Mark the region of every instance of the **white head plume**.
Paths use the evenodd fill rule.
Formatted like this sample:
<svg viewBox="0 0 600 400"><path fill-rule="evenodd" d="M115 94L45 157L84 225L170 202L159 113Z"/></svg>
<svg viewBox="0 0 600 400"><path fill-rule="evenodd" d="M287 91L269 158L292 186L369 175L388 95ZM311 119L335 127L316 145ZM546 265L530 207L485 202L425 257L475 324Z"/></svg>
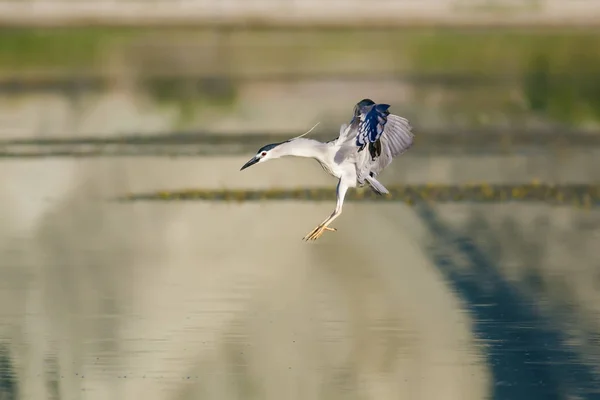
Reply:
<svg viewBox="0 0 600 400"><path fill-rule="evenodd" d="M320 123L321 122L317 122L311 129L304 133L296 137L289 139L289 141L291 141L302 137L313 131Z"/></svg>

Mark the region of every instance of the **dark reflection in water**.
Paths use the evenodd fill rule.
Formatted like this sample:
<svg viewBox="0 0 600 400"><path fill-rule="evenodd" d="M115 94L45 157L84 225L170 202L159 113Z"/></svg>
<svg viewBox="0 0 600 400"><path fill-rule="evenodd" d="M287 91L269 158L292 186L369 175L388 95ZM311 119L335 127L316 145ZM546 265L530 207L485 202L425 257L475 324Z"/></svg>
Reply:
<svg viewBox="0 0 600 400"><path fill-rule="evenodd" d="M11 400L16 399L16 384L13 370L11 361L7 349L0 345L0 400Z"/></svg>
<svg viewBox="0 0 600 400"><path fill-rule="evenodd" d="M512 399L516 400L543 399L600 399L600 380L594 375L592 367L585 364L579 355L567 344L565 334L554 327L553 322L537 310L532 300L506 281L501 275L498 267L470 238L455 231L443 222L433 208L423 205L415 208L434 236L433 257L439 269L452 286L462 297L474 320L475 332L487 348L487 355L494 382L492 399ZM470 268L460 271L459 263L454 260L458 257Z"/></svg>

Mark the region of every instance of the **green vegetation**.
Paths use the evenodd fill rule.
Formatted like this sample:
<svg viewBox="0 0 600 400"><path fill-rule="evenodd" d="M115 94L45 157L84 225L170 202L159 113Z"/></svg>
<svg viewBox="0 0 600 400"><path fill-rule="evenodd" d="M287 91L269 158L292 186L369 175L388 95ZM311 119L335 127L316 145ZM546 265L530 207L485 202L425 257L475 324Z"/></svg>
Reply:
<svg viewBox="0 0 600 400"><path fill-rule="evenodd" d="M142 82L143 87L148 94L156 101L167 106L171 105L175 105L179 113L178 120L178 128L185 128L186 124L194 120L197 116L200 109L213 114L223 110L230 110L235 103L237 96L236 86L227 78L168 78L148 79Z"/></svg>
<svg viewBox="0 0 600 400"><path fill-rule="evenodd" d="M350 57L372 61L368 56L383 56L386 62L392 57L404 60L400 65L388 65L388 70L417 70L425 72L486 73L492 72L511 73L523 71L538 54L545 56L554 72L597 72L600 53L594 50L600 48L600 33L574 30L562 31L451 30L447 29L373 30L368 31L343 29L327 30L279 30L259 29L217 30L181 28L141 29L111 28L4 29L0 32L0 70L12 69L75 66L91 68L111 52L123 50L133 41L141 38L160 44L183 42L203 45L220 45L234 48L230 60L251 61L264 69L274 62L288 68L294 66L297 60L304 63L318 61L326 66L327 62ZM229 66L235 70L243 66L235 65Z"/></svg>
<svg viewBox="0 0 600 400"><path fill-rule="evenodd" d="M537 113L548 118L571 123L600 121L600 51L600 33L577 30L517 30L431 29L373 30L327 29L317 30L252 28L223 30L197 28L141 29L62 28L58 29L3 29L0 35L0 72L5 76L33 70L69 71L75 69L102 73L106 60L115 57L125 60L134 72L142 76L157 74L162 78L145 80L147 91L161 100L170 101L184 96L186 104L194 103L215 76L227 77L226 85L219 82L216 97L224 105L231 105L236 96L235 79L242 78L283 76L290 80L296 75L324 75L347 74L354 75L411 74L466 77L472 79L493 77L506 79L512 87L496 84L473 96L473 87L445 86L454 93L453 101L463 109L491 102L490 109L519 110ZM194 82L181 79L180 69L197 74ZM179 46L190 46L189 55L181 58ZM522 103L515 104L515 89Z"/></svg>
<svg viewBox="0 0 600 400"><path fill-rule="evenodd" d="M87 67L98 62L102 45L106 36L102 31L89 29L81 30L74 30L60 29L54 30L32 29L3 29L0 34L0 70L5 71L28 69L34 69L64 67Z"/></svg>
<svg viewBox="0 0 600 400"><path fill-rule="evenodd" d="M600 33L578 32L545 32L524 32L466 33L449 35L433 34L428 37L421 37L413 42L410 52L413 67L421 72L484 75L501 75L520 78L521 82L520 91L525 100L529 111L543 115L559 121L575 124L582 122L600 121L600 52L594 50L600 48Z"/></svg>
<svg viewBox="0 0 600 400"><path fill-rule="evenodd" d="M547 54L537 54L532 60L531 64L524 74L523 90L527 98L531 111L548 115L565 122L576 123L580 121L600 121L600 57L596 55L596 60L589 60L583 61L580 56L573 58L567 72L557 72L552 70L554 66L550 61ZM596 65L596 72L581 70Z"/></svg>

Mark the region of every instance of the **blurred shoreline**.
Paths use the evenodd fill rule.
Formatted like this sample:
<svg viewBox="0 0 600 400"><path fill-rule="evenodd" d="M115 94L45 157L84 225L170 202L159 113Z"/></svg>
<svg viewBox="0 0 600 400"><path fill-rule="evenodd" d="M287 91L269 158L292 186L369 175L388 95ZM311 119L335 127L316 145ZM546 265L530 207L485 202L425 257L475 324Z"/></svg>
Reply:
<svg viewBox="0 0 600 400"><path fill-rule="evenodd" d="M338 26L366 27L370 26L387 27L412 26L503 26L507 27L530 26L598 26L600 22L600 12L593 1L568 1L554 0L506 2L465 0L405 1L385 2L374 8L364 2L353 0L345 1L342 8L339 2L317 0L272 3L268 1L181 2L174 7L172 2L157 0L149 4L140 2L128 1L117 2L87 1L70 2L66 1L0 2L0 26L104 26L126 26L133 27L166 25L171 26L266 26L329 27ZM387 12L381 12L382 6Z"/></svg>
<svg viewBox="0 0 600 400"><path fill-rule="evenodd" d="M333 29L256 28L241 25L234 28L213 28L202 26L175 29L143 28L4 29L0 39L0 99L15 103L23 96L58 95L56 101L66 101L78 106L93 101L89 96L105 97L128 96L140 106L159 108L166 105L174 106L184 116L181 128L194 130L215 123L218 115L252 115L262 108L267 119L271 108L288 115L273 125L257 124L257 129L290 131L300 126L301 119L318 117L332 120L348 107L340 105L349 98L375 97L396 107L421 129L449 129L527 126L564 129L568 126L589 131L600 130L600 110L595 89L600 81L600 53L588 51L600 47L599 30L574 27L557 31L534 28L521 30L493 29L474 31L447 28L371 29L361 27ZM245 131L248 121L241 121L218 131ZM298 125L284 127L290 114Z"/></svg>

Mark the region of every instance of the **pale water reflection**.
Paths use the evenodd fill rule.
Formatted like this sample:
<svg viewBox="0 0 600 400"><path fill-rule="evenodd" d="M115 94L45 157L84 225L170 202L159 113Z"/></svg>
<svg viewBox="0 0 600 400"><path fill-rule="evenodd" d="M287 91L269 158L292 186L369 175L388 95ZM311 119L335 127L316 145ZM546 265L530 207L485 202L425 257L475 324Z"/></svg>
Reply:
<svg viewBox="0 0 600 400"><path fill-rule="evenodd" d="M447 228L419 211L403 205L349 203L337 226L339 231L310 246L299 239L332 208L330 203L120 203L112 200L123 193L172 187L219 187L227 182L238 185L233 172L243 157L215 160L218 167L206 178L206 161L148 159L48 160L4 163L3 181L1 297L2 369L15 375L3 378L2 393L19 392L19 398L147 399L409 398L418 399L551 398L594 398L596 356L592 339L596 332L593 282L597 265L594 247L599 217L596 211L567 211L551 206L446 206L434 209ZM280 163L296 180L321 186L334 184L314 165L290 160ZM269 186L281 178L264 168L244 178L244 185ZM504 312L478 312L503 305L513 310L544 306L544 313L521 314L518 318ZM549 342L540 329L545 324L580 341L570 343L557 336ZM455 235L472 235L479 250L466 251L459 236L448 236L443 229L452 229ZM545 360L542 367L532 367L526 356L533 351ZM564 314L551 315L560 306L577 310L566 319ZM533 218L539 228L533 231L526 218ZM506 345L490 352L497 339ZM511 286L527 295L514 297ZM518 325L516 336L505 329ZM523 342L519 329L530 336ZM508 292L497 292L503 284Z"/></svg>
<svg viewBox="0 0 600 400"><path fill-rule="evenodd" d="M151 188L166 185L170 174L189 186L201 182L197 169L189 168L189 162L171 163L169 174L155 175L138 164L122 159L87 161L6 162L3 196L2 227L2 335L15 377L11 380L23 398L87 398L91 399L280 398L434 398L481 399L489 390L488 372L470 328L471 321L448 286L441 279L422 245L423 226L408 207L349 205L339 231L327 241L310 247L299 238L330 209L331 204L273 203L240 205L216 203L174 204L114 203L110 197L125 192L129 186ZM365 232L376 232L382 237L364 252ZM300 164L291 170L291 176L317 172Z"/></svg>
<svg viewBox="0 0 600 400"><path fill-rule="evenodd" d="M248 155L225 157L174 159L151 157L4 159L0 177L0 399L401 399L595 399L598 395L597 269L598 212L537 205L452 205L418 208L397 204L348 203L335 226L340 230L311 245L299 239L331 211L332 203L262 202L244 204L215 202L157 203L113 201L127 193L185 189L334 187L336 183L315 164L301 160L282 160L244 174L238 171ZM157 107L122 90L94 100L74 101L51 95L22 101L4 99L0 105L3 138L26 138L165 131L175 129L178 116L173 109ZM427 157L409 155L394 163L382 181L389 183L529 182L533 179L558 182L597 182L600 168L596 150L578 153L556 154ZM212 128L279 127L290 117L283 113L265 123L255 112L266 118L283 88L275 85L268 104L255 105L256 92L249 86L233 118L213 122ZM316 105L294 115L291 129L300 130L319 116ZM338 98L351 96L332 83L327 92L332 104L343 104ZM279 104L280 110L293 108L292 104ZM380 88L382 94L399 88Z"/></svg>

